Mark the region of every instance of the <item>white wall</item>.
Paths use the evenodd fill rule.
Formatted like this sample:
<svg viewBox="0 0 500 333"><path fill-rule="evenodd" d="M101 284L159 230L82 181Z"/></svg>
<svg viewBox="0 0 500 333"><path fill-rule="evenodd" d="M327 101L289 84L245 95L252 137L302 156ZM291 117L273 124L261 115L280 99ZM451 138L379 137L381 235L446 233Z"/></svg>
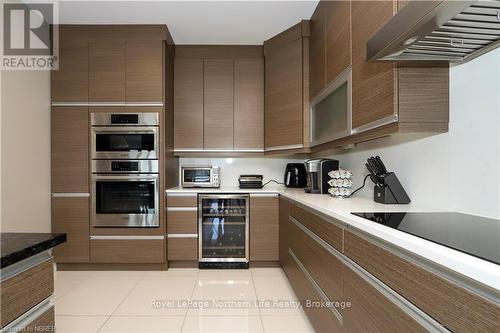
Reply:
<svg viewBox="0 0 500 333"><path fill-rule="evenodd" d="M196 165L202 165L221 166L221 186L238 186L238 177L242 174L262 174L264 177L264 181L272 179L283 182L285 168L287 163L294 163L292 162L303 163L303 159L266 158L265 158L180 158L180 166L193 164Z"/></svg>
<svg viewBox="0 0 500 333"><path fill-rule="evenodd" d="M395 171L413 202L419 205L441 209L446 209L493 218L500 218L500 108L500 51L498 49L470 62L450 68L450 124L448 133L424 138L413 137L413 142L399 137L390 137L358 145L353 149L334 156L341 161L341 166L354 171L356 184L361 184L362 177L368 172L364 166L367 158L373 155L380 155L390 170ZM372 196L372 184L369 185L359 195Z"/></svg>
<svg viewBox="0 0 500 333"><path fill-rule="evenodd" d="M1 80L1 231L38 232L50 232L50 90L50 73L46 71L2 71Z"/></svg>

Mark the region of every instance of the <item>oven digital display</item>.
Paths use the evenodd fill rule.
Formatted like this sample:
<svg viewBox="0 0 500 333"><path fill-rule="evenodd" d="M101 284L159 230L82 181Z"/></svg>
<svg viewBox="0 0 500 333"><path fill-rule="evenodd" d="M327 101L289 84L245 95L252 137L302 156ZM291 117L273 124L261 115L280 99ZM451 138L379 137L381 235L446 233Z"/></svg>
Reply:
<svg viewBox="0 0 500 333"><path fill-rule="evenodd" d="M111 124L138 124L138 114L113 114L110 116Z"/></svg>
<svg viewBox="0 0 500 333"><path fill-rule="evenodd" d="M111 171L114 171L135 172L139 171L139 164L138 162L118 161L112 161L111 164Z"/></svg>

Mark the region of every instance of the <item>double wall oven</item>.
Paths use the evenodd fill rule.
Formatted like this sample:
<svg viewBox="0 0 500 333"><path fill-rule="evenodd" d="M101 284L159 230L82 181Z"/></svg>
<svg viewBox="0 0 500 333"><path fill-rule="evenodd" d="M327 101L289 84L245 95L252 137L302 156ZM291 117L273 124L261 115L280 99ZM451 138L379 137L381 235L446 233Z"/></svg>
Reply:
<svg viewBox="0 0 500 333"><path fill-rule="evenodd" d="M150 228L159 227L159 165L158 161L159 151L159 119L157 113L103 113L91 114L92 180L92 205L91 218L93 227L131 227Z"/></svg>

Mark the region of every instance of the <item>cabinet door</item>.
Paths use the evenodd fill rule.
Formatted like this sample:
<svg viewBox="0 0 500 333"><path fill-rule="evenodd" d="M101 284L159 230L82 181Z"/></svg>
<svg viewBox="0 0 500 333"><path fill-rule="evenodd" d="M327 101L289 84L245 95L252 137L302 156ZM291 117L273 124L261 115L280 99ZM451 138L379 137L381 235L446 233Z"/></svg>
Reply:
<svg viewBox="0 0 500 333"><path fill-rule="evenodd" d="M174 147L177 149L203 149L203 59L186 59L176 58L174 66Z"/></svg>
<svg viewBox="0 0 500 333"><path fill-rule="evenodd" d="M89 129L88 109L85 107L53 107L51 114L51 191L54 193L60 192L65 193L89 193L89 181L88 177L89 173L89 145L88 141Z"/></svg>
<svg viewBox="0 0 500 333"><path fill-rule="evenodd" d="M234 149L263 149L264 145L264 62L263 58L236 58L234 61L234 108Z"/></svg>
<svg viewBox="0 0 500 333"><path fill-rule="evenodd" d="M277 195L273 197L257 197L251 196L250 201L250 261L275 261L279 260L279 200Z"/></svg>
<svg viewBox="0 0 500 333"><path fill-rule="evenodd" d="M351 307L347 308L343 311L344 327L344 332L428 332L405 312L387 298L351 269L344 267L344 296L345 300L351 302Z"/></svg>
<svg viewBox="0 0 500 333"><path fill-rule="evenodd" d="M325 88L326 81L325 68L325 25L327 1L320 1L310 20L310 29L311 33L310 40L309 75L310 79L309 82L310 100L312 100L321 90Z"/></svg>
<svg viewBox="0 0 500 333"><path fill-rule="evenodd" d="M92 102L125 102L125 80L126 76L125 69L125 40L117 39L104 39L102 40L91 40L89 43L89 100Z"/></svg>
<svg viewBox="0 0 500 333"><path fill-rule="evenodd" d="M89 197L52 197L52 232L57 233L67 233L67 241L53 249L55 261L59 263L68 263L89 262Z"/></svg>
<svg viewBox="0 0 500 333"><path fill-rule="evenodd" d="M126 40L126 102L163 102L163 52L162 41L158 40Z"/></svg>
<svg viewBox="0 0 500 333"><path fill-rule="evenodd" d="M61 38L59 44L59 69L55 71L51 71L51 100L54 102L88 102L88 89L89 85L88 78L89 71L88 64L88 41L80 39L73 39L69 36L63 36L65 30L61 29Z"/></svg>
<svg viewBox="0 0 500 333"><path fill-rule="evenodd" d="M233 59L204 59L204 148L215 149L222 148L229 149L233 148L233 73Z"/></svg>
<svg viewBox="0 0 500 333"><path fill-rule="evenodd" d="M352 38L353 42L352 59L353 63L352 74L352 125L353 129L375 122L394 115L397 107L396 103L397 99L397 65L389 63L366 62L366 44L371 35L389 19L393 16L397 4L393 1L352 1Z"/></svg>
<svg viewBox="0 0 500 333"><path fill-rule="evenodd" d="M346 1L341 0L337 1L324 1L325 5L326 19L326 85L327 85L338 77L351 63L351 1Z"/></svg>
<svg viewBox="0 0 500 333"><path fill-rule="evenodd" d="M278 49L274 49L267 54L265 60L265 141L265 145L266 149L287 146L303 146L303 73L302 39L298 39Z"/></svg>

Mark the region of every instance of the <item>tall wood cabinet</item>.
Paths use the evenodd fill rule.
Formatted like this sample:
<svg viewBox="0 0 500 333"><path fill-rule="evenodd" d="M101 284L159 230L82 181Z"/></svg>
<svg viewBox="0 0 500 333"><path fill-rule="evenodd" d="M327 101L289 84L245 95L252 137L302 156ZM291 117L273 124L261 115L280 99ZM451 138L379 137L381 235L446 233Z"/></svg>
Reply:
<svg viewBox="0 0 500 333"><path fill-rule="evenodd" d="M263 153L264 103L264 71L262 47L256 46L178 46L176 50L175 66L174 101L175 116L174 137L175 153L181 155L196 153Z"/></svg>
<svg viewBox="0 0 500 333"><path fill-rule="evenodd" d="M309 90L308 86L309 78L309 21L303 21L276 36L264 42L265 70L265 152L306 152L309 144Z"/></svg>
<svg viewBox="0 0 500 333"><path fill-rule="evenodd" d="M54 250L55 262L66 266L102 263L118 263L165 264L166 256L165 231L164 210L160 209L160 228L147 229L109 228L92 228L90 218L91 204L90 154L90 112L157 112L161 123L159 134L159 155L168 150L171 155L165 154L165 159L160 158L159 192L163 193L166 173L170 187L178 184L177 170L179 161L171 154L173 142L173 43L166 26L78 25L63 25L59 28L60 36L60 57L59 70L51 72L51 89L52 111L51 117L52 211L52 232L67 233L67 242ZM91 236L129 237L127 239L109 239L90 240ZM149 246L152 251L139 255L133 252ZM139 237L155 235L159 239L150 240ZM160 195L160 208L165 199ZM165 75L171 76L165 81ZM163 128L169 128L167 134Z"/></svg>

